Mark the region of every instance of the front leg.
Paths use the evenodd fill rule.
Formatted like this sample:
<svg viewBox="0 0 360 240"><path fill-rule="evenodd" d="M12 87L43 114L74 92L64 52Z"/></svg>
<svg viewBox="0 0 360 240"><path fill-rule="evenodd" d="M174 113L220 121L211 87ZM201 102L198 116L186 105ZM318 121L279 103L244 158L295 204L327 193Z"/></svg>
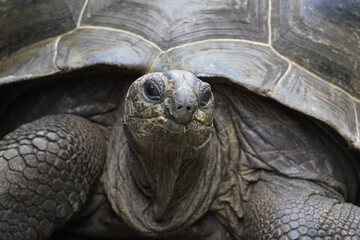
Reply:
<svg viewBox="0 0 360 240"><path fill-rule="evenodd" d="M294 179L267 174L267 176L254 185L251 198L248 204L246 215L247 229L248 234L244 239L300 239L304 240L317 239L360 239L360 208L352 204L343 202L342 197L329 188L317 184L308 180Z"/></svg>
<svg viewBox="0 0 360 240"><path fill-rule="evenodd" d="M99 129L86 119L71 115L52 115L23 125L7 135L0 142L0 239L47 239L54 230L64 225L70 217L77 213L85 201L92 183L97 180L102 170L105 158L105 142Z"/></svg>

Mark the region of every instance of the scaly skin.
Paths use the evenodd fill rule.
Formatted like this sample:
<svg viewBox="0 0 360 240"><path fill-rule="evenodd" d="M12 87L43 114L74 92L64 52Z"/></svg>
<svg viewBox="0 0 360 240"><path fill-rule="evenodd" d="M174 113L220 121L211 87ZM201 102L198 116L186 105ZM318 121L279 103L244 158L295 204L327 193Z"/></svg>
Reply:
<svg viewBox="0 0 360 240"><path fill-rule="evenodd" d="M343 239L360 239L360 208L350 203L345 203L340 195L313 182L299 179L290 179L269 174L264 174L261 180L255 184L251 198L248 204L246 217L249 231L246 239L300 239L304 240L317 239L334 239L338 240Z"/></svg>
<svg viewBox="0 0 360 240"><path fill-rule="evenodd" d="M66 223L72 216L78 212L85 201L92 183L96 181L102 170L105 157L105 144L100 131L87 120L80 117L69 115L52 115L23 125L0 140L0 239L44 239L49 238L53 231Z"/></svg>
<svg viewBox="0 0 360 240"><path fill-rule="evenodd" d="M213 129L212 116L213 98L205 95L208 85L200 82L188 72L176 71L174 72L150 74L137 81L130 90L126 102L125 121L117 116L110 139L107 167L104 171L104 190L108 202L98 206L81 221L77 233L95 237L107 237L115 239L141 239L145 236L168 239L225 239L323 239L359 239L360 233L359 220L360 208L344 201L351 201L357 189L356 179L347 155L331 140L310 122L244 91L217 86L215 91L216 103ZM54 115L26 124L6 136L0 143L0 239L47 239L54 230L61 227L80 210L92 183L97 181L105 158L105 144L100 132L88 120L70 115ZM143 99L145 83L158 83L160 99ZM199 96L197 101L187 101L186 96ZM198 111L197 103L208 102ZM156 94L148 89L149 97ZM181 124L190 121L186 128ZM131 231L126 232L125 223ZM173 100L176 91L179 95ZM190 108L186 112L179 110ZM223 227L215 218L219 219Z"/></svg>

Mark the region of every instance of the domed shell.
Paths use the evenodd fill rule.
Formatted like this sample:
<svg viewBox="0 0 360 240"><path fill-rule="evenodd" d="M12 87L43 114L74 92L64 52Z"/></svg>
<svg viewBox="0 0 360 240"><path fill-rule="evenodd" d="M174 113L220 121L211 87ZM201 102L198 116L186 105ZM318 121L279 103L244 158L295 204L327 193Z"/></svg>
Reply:
<svg viewBox="0 0 360 240"><path fill-rule="evenodd" d="M0 86L14 82L28 80L98 64L112 65L143 74L154 71L162 71L170 69L183 69L191 71L200 77L220 77L267 97L322 121L336 129L348 142L350 146L360 149L359 121L360 109L360 0L313 1L261 0L196 1L192 0L182 1L98 0L59 0L43 1L6 1L0 5Z"/></svg>

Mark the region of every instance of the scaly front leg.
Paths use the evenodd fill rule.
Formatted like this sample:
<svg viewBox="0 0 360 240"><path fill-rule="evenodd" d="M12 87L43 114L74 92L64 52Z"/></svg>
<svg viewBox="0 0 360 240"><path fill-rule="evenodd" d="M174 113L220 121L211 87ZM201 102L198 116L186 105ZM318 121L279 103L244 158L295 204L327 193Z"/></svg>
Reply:
<svg viewBox="0 0 360 240"><path fill-rule="evenodd" d="M54 230L64 225L72 216L78 212L85 201L92 183L97 180L102 170L105 158L105 142L99 129L86 119L71 115L55 115L44 117L40 119L23 125L7 135L0 142L0 239L47 239Z"/></svg>
<svg viewBox="0 0 360 240"><path fill-rule="evenodd" d="M247 214L248 234L245 239L299 239L303 240L318 239L334 239L338 240L343 239L360 239L360 208L350 203L345 203L340 195L328 188L307 180L297 179L291 179L268 174L267 176L253 186L252 195L248 203Z"/></svg>

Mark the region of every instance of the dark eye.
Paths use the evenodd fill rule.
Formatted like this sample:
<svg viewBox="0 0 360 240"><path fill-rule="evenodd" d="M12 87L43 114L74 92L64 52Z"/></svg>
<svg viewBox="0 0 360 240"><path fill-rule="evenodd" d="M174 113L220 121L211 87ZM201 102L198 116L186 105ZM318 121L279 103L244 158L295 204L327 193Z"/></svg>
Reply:
<svg viewBox="0 0 360 240"><path fill-rule="evenodd" d="M200 106L203 107L207 106L210 103L212 95L211 88L207 88L202 95L200 101Z"/></svg>
<svg viewBox="0 0 360 240"><path fill-rule="evenodd" d="M160 100L161 98L160 89L158 85L153 81L149 80L144 83L144 92L147 97L152 100Z"/></svg>

